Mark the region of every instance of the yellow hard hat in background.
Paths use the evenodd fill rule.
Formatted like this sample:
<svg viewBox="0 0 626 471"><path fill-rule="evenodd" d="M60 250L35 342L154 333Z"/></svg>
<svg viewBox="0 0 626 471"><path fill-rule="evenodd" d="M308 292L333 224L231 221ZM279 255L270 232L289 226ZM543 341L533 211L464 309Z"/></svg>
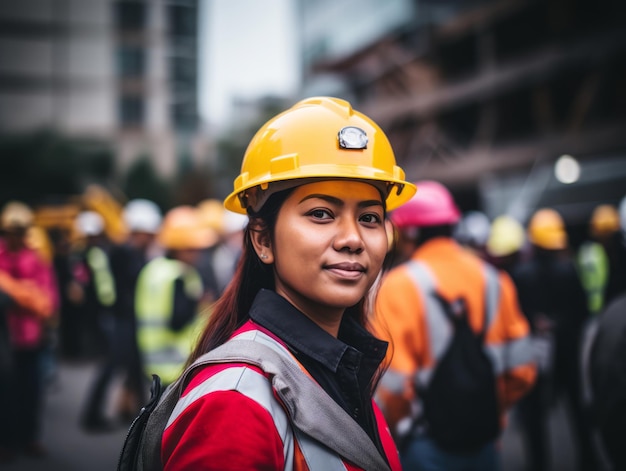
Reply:
<svg viewBox="0 0 626 471"><path fill-rule="evenodd" d="M198 210L191 206L180 206L170 210L165 216L158 235L158 240L165 248L174 250L201 249L210 247L216 244L218 240L218 233L204 224Z"/></svg>
<svg viewBox="0 0 626 471"><path fill-rule="evenodd" d="M552 250L564 249L567 245L568 239L563 220L558 212L549 208L544 208L535 212L529 223L528 230L528 236L530 241L535 245L542 248Z"/></svg>
<svg viewBox="0 0 626 471"><path fill-rule="evenodd" d="M415 186L405 180L405 173L396 163L393 151L386 136L379 126L366 116L352 108L348 101L327 97L314 97L299 102L288 110L271 119L259 129L248 146L242 163L240 175L234 180L234 191L225 199L225 207L234 212L245 213L248 208L258 211L272 193L304 183L302 179L312 180L317 179L344 178L365 180L379 187L386 200L387 209L392 210L410 199L416 191Z"/></svg>
<svg viewBox="0 0 626 471"><path fill-rule="evenodd" d="M224 230L224 217L225 209L223 204L220 200L214 199L206 199L197 204L197 206L201 219L205 225L215 230L218 234L222 234Z"/></svg>
<svg viewBox="0 0 626 471"><path fill-rule="evenodd" d="M34 220L34 214L30 207L23 203L18 201L11 201L5 205L0 216L0 222L2 229L7 230L26 229L32 225Z"/></svg>
<svg viewBox="0 0 626 471"><path fill-rule="evenodd" d="M617 232L620 228L620 223L618 211L614 206L606 204L597 206L594 210L591 217L590 224L591 234L595 237L607 235Z"/></svg>
<svg viewBox="0 0 626 471"><path fill-rule="evenodd" d="M492 222L489 237L486 244L486 249L489 254L494 257L505 257L521 250L525 242L525 238L524 229L520 222L508 215L502 215L495 218Z"/></svg>
<svg viewBox="0 0 626 471"><path fill-rule="evenodd" d="M31 226L26 233L26 245L33 250L35 250L44 261L49 264L52 263L54 255L54 250L49 236L47 232L44 228L37 226Z"/></svg>
<svg viewBox="0 0 626 471"><path fill-rule="evenodd" d="M101 215L104 221L104 230L108 238L117 243L123 242L127 236L127 229L123 217L123 207L113 196L107 189L99 185L93 184L87 187L82 196L82 202L85 209L96 212Z"/></svg>

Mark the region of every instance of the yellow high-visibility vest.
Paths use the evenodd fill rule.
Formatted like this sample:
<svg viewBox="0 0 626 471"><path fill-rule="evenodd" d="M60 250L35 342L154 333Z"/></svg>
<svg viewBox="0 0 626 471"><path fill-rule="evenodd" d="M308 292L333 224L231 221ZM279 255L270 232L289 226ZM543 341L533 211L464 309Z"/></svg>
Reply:
<svg viewBox="0 0 626 471"><path fill-rule="evenodd" d="M110 307L116 302L116 291L114 279L110 267L109 258L105 251L101 248L96 246L91 246L86 253L86 260L94 276L94 287L98 300L103 306Z"/></svg>
<svg viewBox="0 0 626 471"><path fill-rule="evenodd" d="M586 242L579 249L577 260L578 269L580 278L587 295L588 305L589 311L593 314L597 313L604 307L604 292L608 283L609 271L609 261L605 250L602 245L596 242Z"/></svg>
<svg viewBox="0 0 626 471"><path fill-rule="evenodd" d="M199 274L192 266L176 260L160 257L149 262L142 270L138 278L135 299L135 307L137 319L137 339L142 358L144 371L147 376L158 374L163 384L171 384L181 372L199 332L201 317L197 315L194 321L178 331L174 331L169 327L173 314L175 281L179 278L183 280L186 295L195 300L200 300L203 293L203 286Z"/></svg>

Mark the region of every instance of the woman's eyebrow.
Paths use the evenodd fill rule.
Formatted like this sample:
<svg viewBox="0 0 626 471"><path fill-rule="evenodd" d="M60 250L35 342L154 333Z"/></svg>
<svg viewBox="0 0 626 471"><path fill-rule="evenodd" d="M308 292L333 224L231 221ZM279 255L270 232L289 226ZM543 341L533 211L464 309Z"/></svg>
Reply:
<svg viewBox="0 0 626 471"><path fill-rule="evenodd" d="M344 206L345 202L341 199L329 195L323 194L311 194L306 196L300 200L299 204L309 199L321 199L338 206ZM384 206L380 200L365 200L358 202L357 206L363 208L363 207L380 206Z"/></svg>

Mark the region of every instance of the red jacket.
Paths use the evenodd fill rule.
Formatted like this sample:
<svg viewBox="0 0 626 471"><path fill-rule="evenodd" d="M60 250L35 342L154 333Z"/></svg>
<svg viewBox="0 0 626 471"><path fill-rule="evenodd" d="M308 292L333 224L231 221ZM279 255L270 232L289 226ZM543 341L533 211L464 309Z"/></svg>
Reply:
<svg viewBox="0 0 626 471"><path fill-rule="evenodd" d="M297 450L291 455L287 453L288 443L292 436L288 431L283 437L277 425L283 412L275 391L273 398L268 398L268 404L278 406L276 410L266 407L250 395L220 384L220 377L237 369L237 375L251 375L257 380L268 381L263 371L253 366L233 363L203 366L187 386L180 401L188 403L183 409L173 413L163 435L162 448L162 459L165 471L200 470L281 470L288 469L285 456L294 456L293 470L308 470ZM392 471L399 471L401 467L395 445L379 409L374 405L375 413L381 439ZM274 335L248 321L235 335L251 330L260 330L280 342ZM361 469L343 460L344 469L355 471Z"/></svg>

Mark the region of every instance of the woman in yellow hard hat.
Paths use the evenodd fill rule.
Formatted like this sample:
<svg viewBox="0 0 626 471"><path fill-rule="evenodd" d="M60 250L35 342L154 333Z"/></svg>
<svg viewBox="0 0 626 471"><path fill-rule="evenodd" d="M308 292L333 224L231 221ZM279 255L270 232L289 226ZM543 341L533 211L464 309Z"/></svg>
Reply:
<svg viewBox="0 0 626 471"><path fill-rule="evenodd" d="M225 200L226 209L249 216L240 262L232 281L214 308L210 321L188 363L192 364L209 350L215 356L230 348L237 351L237 359L217 358L218 364L197 368L172 414L162 440L162 456L165 469L268 469L400 469L397 452L381 413L371 399L388 345L372 336L367 329L369 291L380 272L387 251L386 212L404 203L416 192L396 163L390 143L380 127L344 100L322 97L304 100L267 122L250 142L232 192Z"/></svg>

